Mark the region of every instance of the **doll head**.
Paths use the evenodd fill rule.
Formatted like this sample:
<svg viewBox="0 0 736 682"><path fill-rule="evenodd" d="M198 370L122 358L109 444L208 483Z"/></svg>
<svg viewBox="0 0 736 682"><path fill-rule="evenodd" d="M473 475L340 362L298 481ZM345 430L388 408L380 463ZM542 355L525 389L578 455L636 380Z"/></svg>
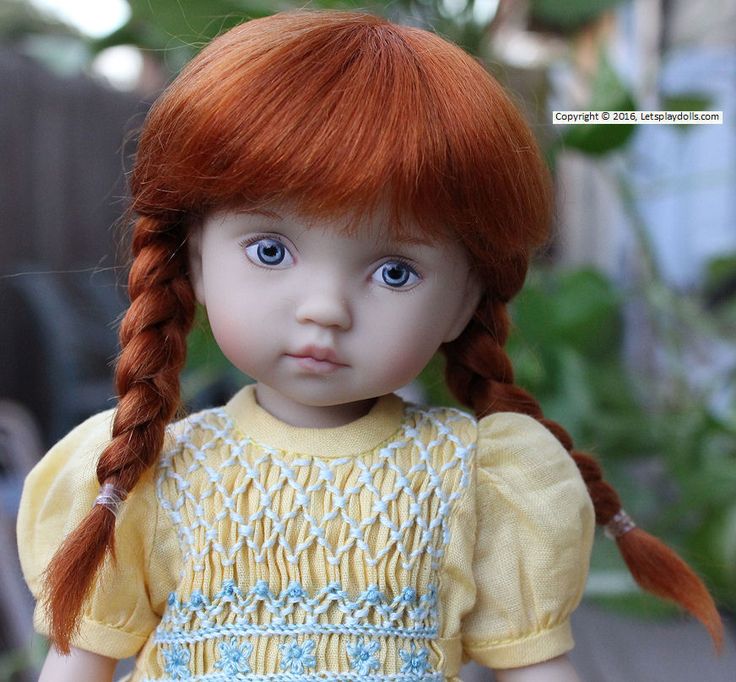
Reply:
<svg viewBox="0 0 736 682"><path fill-rule="evenodd" d="M522 286L531 251L545 240L550 216L550 182L530 130L503 90L478 62L457 47L428 32L358 13L301 11L281 14L244 23L213 41L188 66L154 105L144 126L131 179L132 211L138 216L133 233L133 261L129 282L131 305L121 325L121 352L116 370L119 401L110 444L98 460L99 482L112 482L124 494L157 459L166 427L180 403L178 383L194 309L197 274L190 271L189 243L199 249L196 232L216 215L264 211L286 205L301 219L332 225L339 236L360 235L361 225L379 222L387 240L418 240L431 244L451 243L460 249L476 283L469 323L455 333L438 338L447 360L447 382L457 398L480 416L499 411L525 412L541 420L560 440L576 460L594 501L599 523L608 524L621 508L618 498L591 457L572 451L572 440L560 426L545 419L535 399L514 384L512 367L503 349L509 326L506 305ZM49 567L47 583L55 645L64 651L95 572L114 540L114 516L98 505L66 540ZM717 631L717 617L707 592L681 561L637 529L618 540L639 579L648 589L678 599Z"/></svg>

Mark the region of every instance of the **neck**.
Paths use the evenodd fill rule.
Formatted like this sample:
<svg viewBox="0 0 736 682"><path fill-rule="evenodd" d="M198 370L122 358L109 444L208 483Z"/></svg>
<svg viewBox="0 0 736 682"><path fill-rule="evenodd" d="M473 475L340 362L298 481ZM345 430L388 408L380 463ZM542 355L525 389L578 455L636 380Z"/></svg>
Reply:
<svg viewBox="0 0 736 682"><path fill-rule="evenodd" d="M262 383L257 383L255 390L256 400L259 406L281 421L296 427L321 428L332 428L351 423L367 414L376 402L376 398L372 398L343 404L322 406L307 405L293 400Z"/></svg>

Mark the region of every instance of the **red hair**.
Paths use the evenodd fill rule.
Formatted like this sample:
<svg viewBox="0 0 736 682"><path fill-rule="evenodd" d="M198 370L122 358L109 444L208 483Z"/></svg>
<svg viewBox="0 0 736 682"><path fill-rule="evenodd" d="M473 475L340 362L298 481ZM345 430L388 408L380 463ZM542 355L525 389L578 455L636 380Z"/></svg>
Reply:
<svg viewBox="0 0 736 682"><path fill-rule="evenodd" d="M134 261L129 281L131 304L121 327L121 352L116 371L119 400L112 440L100 458L97 477L129 492L160 453L165 428L179 405L178 377L185 355L185 338L192 321L194 299L186 270L187 232L210 211L290 200L305 214L322 217L369 212L388 199L393 212L389 228L400 237L407 218L417 222L430 240L451 237L463 243L484 286L484 295L475 317L460 337L445 347L448 383L458 399L481 416L503 410L528 413L541 421L556 435L578 463L596 508L598 523L607 523L621 506L593 459L573 450L569 435L558 425L544 419L536 401L513 383L513 370L503 348L508 330L506 304L522 286L531 252L546 239L552 202L548 174L529 128L497 82L469 55L434 34L361 13L296 11L250 21L217 38L193 60L154 105L144 125L131 182L132 209L139 217L134 228ZM65 653L97 571L114 541L114 519L107 509L96 506L62 545L46 572L53 641ZM637 529L618 541L635 576L646 589L677 600L703 621L717 640L721 623L710 596L694 574L662 544Z"/></svg>

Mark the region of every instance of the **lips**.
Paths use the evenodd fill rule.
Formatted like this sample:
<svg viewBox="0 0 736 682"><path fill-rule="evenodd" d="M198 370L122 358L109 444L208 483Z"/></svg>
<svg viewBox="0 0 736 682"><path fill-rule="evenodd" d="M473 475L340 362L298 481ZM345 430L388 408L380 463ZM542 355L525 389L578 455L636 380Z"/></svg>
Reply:
<svg viewBox="0 0 736 682"><path fill-rule="evenodd" d="M343 367L348 367L345 363L340 362L335 352L331 348L314 346L307 346L293 353L287 353L286 356L294 360L298 367L305 372L313 374L328 374L338 370Z"/></svg>
<svg viewBox="0 0 736 682"><path fill-rule="evenodd" d="M289 356L299 359L311 359L320 362L329 363L338 366L346 366L344 363L340 362L334 350L328 347L308 346L293 353L288 353Z"/></svg>

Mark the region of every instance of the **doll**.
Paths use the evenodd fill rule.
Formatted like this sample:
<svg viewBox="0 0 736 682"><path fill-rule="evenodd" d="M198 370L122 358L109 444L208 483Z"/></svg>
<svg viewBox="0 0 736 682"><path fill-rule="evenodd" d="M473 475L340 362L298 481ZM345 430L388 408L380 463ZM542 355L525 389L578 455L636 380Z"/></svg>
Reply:
<svg viewBox="0 0 736 682"><path fill-rule="evenodd" d="M720 638L720 621L706 589L678 557L631 522L592 458L575 450L565 429L544 418L535 399L516 385L504 347L509 327L506 305L522 286L531 252L545 240L550 212L549 179L530 131L499 85L466 53L435 35L360 13L296 11L247 22L218 37L193 60L154 105L145 123L131 180L134 225L129 309L121 324L117 409L92 417L56 445L27 478L19 518L22 565L31 589L40 600L34 623L55 643L42 674L47 679L111 679L115 659L138 655L133 680L440 680L454 677L467 656L495 669L500 680L576 680L565 654L573 646L568 622L584 586L594 521L614 536L635 577L645 589L680 602ZM205 306L217 342L231 361L256 381L224 405L175 421L186 341L197 300ZM392 392L414 379L438 349L445 355L447 383L466 411L407 405Z"/></svg>

